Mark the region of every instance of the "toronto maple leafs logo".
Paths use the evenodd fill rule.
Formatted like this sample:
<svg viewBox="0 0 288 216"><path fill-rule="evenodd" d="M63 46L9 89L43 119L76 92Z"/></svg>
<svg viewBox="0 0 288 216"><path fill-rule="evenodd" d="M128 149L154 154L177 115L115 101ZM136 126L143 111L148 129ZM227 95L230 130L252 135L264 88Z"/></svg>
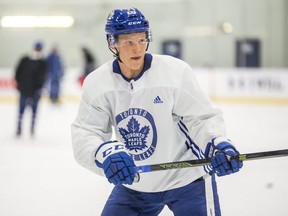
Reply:
<svg viewBox="0 0 288 216"><path fill-rule="evenodd" d="M130 109L121 113L116 116L116 123L118 127L118 131L121 137L125 144L126 149L129 150L130 155L132 156L134 160L144 160L153 155L156 147L157 139L157 133L153 118L151 114L147 111L142 109L136 108L130 108Z"/></svg>
<svg viewBox="0 0 288 216"><path fill-rule="evenodd" d="M135 150L136 153L137 151L138 150L142 150L146 148L147 148L146 142L147 143L146 139L150 129L149 126L144 126L141 128L140 129L140 124L133 116L129 121L127 125L127 130L124 128L119 128L119 132L122 136L125 141L126 148L130 150Z"/></svg>

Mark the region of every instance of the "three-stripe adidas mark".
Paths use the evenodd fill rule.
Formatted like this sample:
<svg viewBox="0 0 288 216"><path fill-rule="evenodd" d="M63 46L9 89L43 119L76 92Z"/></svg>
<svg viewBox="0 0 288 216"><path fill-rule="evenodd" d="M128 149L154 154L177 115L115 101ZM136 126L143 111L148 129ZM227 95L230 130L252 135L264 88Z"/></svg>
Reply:
<svg viewBox="0 0 288 216"><path fill-rule="evenodd" d="M159 96L158 96L154 99L154 103L163 103L163 102Z"/></svg>

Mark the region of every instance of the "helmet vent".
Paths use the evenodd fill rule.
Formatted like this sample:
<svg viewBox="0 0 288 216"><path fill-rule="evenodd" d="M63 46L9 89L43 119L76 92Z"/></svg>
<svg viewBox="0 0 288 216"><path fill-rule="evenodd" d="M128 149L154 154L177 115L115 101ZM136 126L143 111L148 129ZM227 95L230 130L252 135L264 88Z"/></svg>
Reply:
<svg viewBox="0 0 288 216"><path fill-rule="evenodd" d="M121 22L125 21L125 17L123 15L119 15L118 17L117 15L116 21L120 21Z"/></svg>
<svg viewBox="0 0 288 216"><path fill-rule="evenodd" d="M133 14L132 14L127 17L130 19L137 18L137 15Z"/></svg>
<svg viewBox="0 0 288 216"><path fill-rule="evenodd" d="M122 30L126 29L124 25L122 24L118 24L120 25L115 25L114 28L118 30Z"/></svg>

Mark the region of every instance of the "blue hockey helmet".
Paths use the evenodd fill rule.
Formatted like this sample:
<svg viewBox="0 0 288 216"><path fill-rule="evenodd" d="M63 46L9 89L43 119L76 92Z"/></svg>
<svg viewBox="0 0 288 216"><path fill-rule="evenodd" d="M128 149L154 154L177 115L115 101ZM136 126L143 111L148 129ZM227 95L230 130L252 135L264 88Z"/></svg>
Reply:
<svg viewBox="0 0 288 216"><path fill-rule="evenodd" d="M135 8L130 8L132 9L121 9L123 10L117 9L113 10L109 15L107 19L107 24L106 22L105 30L107 37L107 39L109 46L114 46L117 41L117 36L123 34L130 34L134 33L145 32L146 36L147 42L151 42L152 40L151 33L149 25L149 22L145 17L139 10Z"/></svg>

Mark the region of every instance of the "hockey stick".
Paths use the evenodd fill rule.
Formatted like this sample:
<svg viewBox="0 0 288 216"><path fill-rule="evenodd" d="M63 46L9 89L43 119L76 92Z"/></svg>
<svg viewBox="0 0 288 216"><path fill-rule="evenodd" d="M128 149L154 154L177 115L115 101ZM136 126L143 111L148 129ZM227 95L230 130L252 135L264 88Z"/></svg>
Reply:
<svg viewBox="0 0 288 216"><path fill-rule="evenodd" d="M166 163L147 165L139 166L135 167L135 169L136 173L141 173L157 171L164 170L176 169L193 167L200 166L210 165L211 162L211 158L207 158L205 159L194 160L190 160L175 162ZM284 149L282 150L269 151L263 152L249 153L245 154L241 154L237 157L234 159L242 161L255 160L261 159L272 158L288 156L288 149ZM139 181L139 176L135 179L134 183L135 182Z"/></svg>

